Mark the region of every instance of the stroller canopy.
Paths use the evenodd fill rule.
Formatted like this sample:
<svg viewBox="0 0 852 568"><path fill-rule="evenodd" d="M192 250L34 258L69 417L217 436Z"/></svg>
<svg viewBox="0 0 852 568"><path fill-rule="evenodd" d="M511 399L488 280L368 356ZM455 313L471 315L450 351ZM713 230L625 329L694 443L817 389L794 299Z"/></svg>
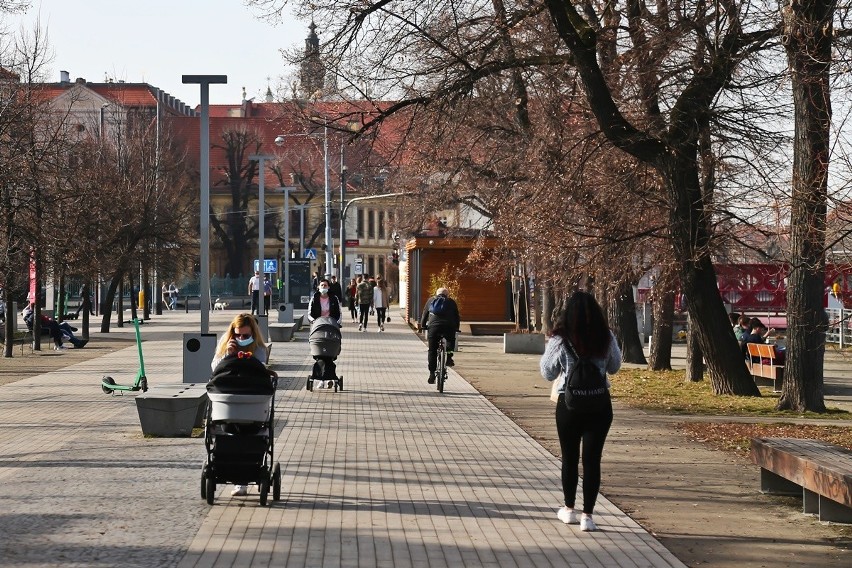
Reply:
<svg viewBox="0 0 852 568"><path fill-rule="evenodd" d="M221 361L214 371L207 385L207 391L211 393L224 394L269 395L273 394L275 390L272 380L264 364L252 356L241 358L234 356L229 356Z"/></svg>

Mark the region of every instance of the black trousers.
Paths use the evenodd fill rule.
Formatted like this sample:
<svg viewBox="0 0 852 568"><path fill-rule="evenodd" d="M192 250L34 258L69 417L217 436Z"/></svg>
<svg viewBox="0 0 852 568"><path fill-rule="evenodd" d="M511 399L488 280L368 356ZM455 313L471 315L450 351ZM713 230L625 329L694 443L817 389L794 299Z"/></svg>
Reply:
<svg viewBox="0 0 852 568"><path fill-rule="evenodd" d="M258 289L252 292L251 309L251 314L260 313L260 305L259 300L260 298Z"/></svg>
<svg viewBox="0 0 852 568"><path fill-rule="evenodd" d="M437 349L442 336L446 339L447 353L453 353L455 345L456 330L451 326L438 326L431 324L427 330L428 352L428 371L433 374L437 366Z"/></svg>
<svg viewBox="0 0 852 568"><path fill-rule="evenodd" d="M582 444L583 482L583 512L592 515L600 487L602 453L606 438L613 419L611 402L604 410L593 411L570 410L565 406L564 395L560 393L555 414L562 455L562 469L561 474L565 505L574 509L579 475L580 448Z"/></svg>
<svg viewBox="0 0 852 568"><path fill-rule="evenodd" d="M357 316L357 306L355 302L355 301L350 299L348 307L351 315L352 320L355 320Z"/></svg>
<svg viewBox="0 0 852 568"><path fill-rule="evenodd" d="M369 316L370 306L372 304L359 304L359 312L360 316L359 318L359 322L365 330L367 328Z"/></svg>
<svg viewBox="0 0 852 568"><path fill-rule="evenodd" d="M377 318L378 326L381 327L384 325L386 316L386 309L388 308L375 308L375 310Z"/></svg>

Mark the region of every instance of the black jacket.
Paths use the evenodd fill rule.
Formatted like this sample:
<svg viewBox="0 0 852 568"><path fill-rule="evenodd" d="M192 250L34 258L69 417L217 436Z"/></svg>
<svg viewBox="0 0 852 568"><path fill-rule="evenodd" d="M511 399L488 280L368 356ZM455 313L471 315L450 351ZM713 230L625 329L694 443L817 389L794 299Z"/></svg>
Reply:
<svg viewBox="0 0 852 568"><path fill-rule="evenodd" d="M432 296L427 301L422 311L420 324L421 328L432 327L450 327L454 330L459 330L460 322L460 316L456 302L451 298L446 298L444 314L435 314L430 312L429 308L432 302L437 296Z"/></svg>
<svg viewBox="0 0 852 568"><path fill-rule="evenodd" d="M334 295L329 292L328 296L330 301L329 310L329 316L337 321L341 321L341 313L340 302L337 296ZM321 316L321 303L320 299L321 295L318 291L313 296L310 302L309 309L310 320L313 320Z"/></svg>

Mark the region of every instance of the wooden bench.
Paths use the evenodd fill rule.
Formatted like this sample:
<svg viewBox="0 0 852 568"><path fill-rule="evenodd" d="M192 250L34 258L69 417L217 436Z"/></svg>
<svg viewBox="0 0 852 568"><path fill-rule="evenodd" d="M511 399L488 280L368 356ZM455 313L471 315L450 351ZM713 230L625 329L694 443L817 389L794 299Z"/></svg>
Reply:
<svg viewBox="0 0 852 568"><path fill-rule="evenodd" d="M268 323L269 333L269 339L273 342L288 342L293 339L294 331L296 330L297 324L293 323Z"/></svg>
<svg viewBox="0 0 852 568"><path fill-rule="evenodd" d="M776 494L802 495L804 513L818 515L819 520L846 523L852 523L852 451L817 440L776 438L756 438L751 440L751 460L761 468L761 492Z"/></svg>
<svg viewBox="0 0 852 568"><path fill-rule="evenodd" d="M747 343L748 355L747 364L754 379L765 378L773 381L773 392L780 392L782 387L784 372L784 366L776 363L777 355L774 346L769 344Z"/></svg>

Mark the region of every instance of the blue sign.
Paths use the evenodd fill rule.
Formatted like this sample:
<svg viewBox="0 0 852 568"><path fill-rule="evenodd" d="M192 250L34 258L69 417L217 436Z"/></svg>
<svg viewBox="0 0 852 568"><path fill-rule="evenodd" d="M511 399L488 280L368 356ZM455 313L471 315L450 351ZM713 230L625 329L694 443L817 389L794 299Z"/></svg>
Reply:
<svg viewBox="0 0 852 568"><path fill-rule="evenodd" d="M264 259L264 267L263 274L277 274L278 270L278 259ZM253 265L254 267L254 271L259 271L259 263L256 258Z"/></svg>
<svg viewBox="0 0 852 568"><path fill-rule="evenodd" d="M311 248L309 249L305 249L304 254L304 258L314 260L318 259L317 258L317 252L315 248Z"/></svg>

